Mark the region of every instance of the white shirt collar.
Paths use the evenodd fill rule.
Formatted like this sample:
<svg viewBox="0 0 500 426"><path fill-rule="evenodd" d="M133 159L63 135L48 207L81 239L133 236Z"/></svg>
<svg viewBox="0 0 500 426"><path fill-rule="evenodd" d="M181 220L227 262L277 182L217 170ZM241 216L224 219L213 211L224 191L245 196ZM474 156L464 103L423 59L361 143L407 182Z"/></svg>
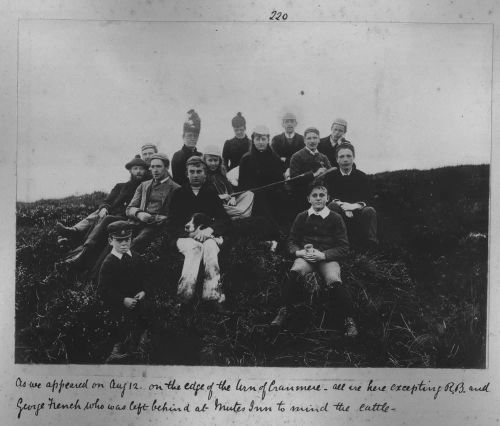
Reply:
<svg viewBox="0 0 500 426"><path fill-rule="evenodd" d="M167 181L169 178L168 174L165 178L160 181L159 182L159 183L163 183ZM154 182L155 182L154 178L153 181Z"/></svg>
<svg viewBox="0 0 500 426"><path fill-rule="evenodd" d="M321 216L324 220L330 213L331 212L329 208L325 206L321 211L317 212L314 210L312 206L308 209L308 216L315 215Z"/></svg>
<svg viewBox="0 0 500 426"><path fill-rule="evenodd" d="M121 260L123 256L123 254L118 252L113 248L111 252L111 254L112 254L117 257L117 258ZM128 249L127 254L132 257L132 254L130 250L129 251Z"/></svg>
<svg viewBox="0 0 500 426"><path fill-rule="evenodd" d="M317 148L316 151L312 151L311 149L306 146L305 148L313 155L317 155L315 154L318 153L318 152Z"/></svg>
<svg viewBox="0 0 500 426"><path fill-rule="evenodd" d="M343 176L349 176L351 174L353 169L352 170L352 166L349 172L344 172L342 168L339 168L340 171Z"/></svg>

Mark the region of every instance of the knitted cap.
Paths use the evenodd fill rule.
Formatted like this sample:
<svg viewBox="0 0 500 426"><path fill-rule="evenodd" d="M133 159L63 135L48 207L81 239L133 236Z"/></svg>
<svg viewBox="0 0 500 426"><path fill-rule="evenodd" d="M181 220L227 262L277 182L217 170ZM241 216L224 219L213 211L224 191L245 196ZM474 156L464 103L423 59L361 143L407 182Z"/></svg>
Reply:
<svg viewBox="0 0 500 426"><path fill-rule="evenodd" d="M201 126L201 120L199 116L194 109L192 109L187 112L187 117L185 123L184 121L183 130L184 133L189 132L193 132L197 134L201 133L200 132Z"/></svg>
<svg viewBox="0 0 500 426"><path fill-rule="evenodd" d="M232 119L231 123L233 128L246 127L246 121L241 112L238 112L236 116Z"/></svg>
<svg viewBox="0 0 500 426"><path fill-rule="evenodd" d="M332 126L332 128L334 124L336 124L344 126L345 131L347 131L347 121L341 118L337 118L333 121Z"/></svg>
<svg viewBox="0 0 500 426"><path fill-rule="evenodd" d="M319 130L317 128L313 127L309 127L305 129L304 133L304 137L305 137L307 133L312 133L310 132L317 134L319 137L320 133Z"/></svg>
<svg viewBox="0 0 500 426"><path fill-rule="evenodd" d="M222 157L222 153L220 147L219 147L215 145L208 145L210 146L206 146L203 150L204 155L212 155Z"/></svg>
<svg viewBox="0 0 500 426"><path fill-rule="evenodd" d="M141 159L140 155L136 155L132 160L127 163L126 162L125 168L129 170L133 167L136 166L141 166L145 169L148 169L148 167L147 163L143 160Z"/></svg>

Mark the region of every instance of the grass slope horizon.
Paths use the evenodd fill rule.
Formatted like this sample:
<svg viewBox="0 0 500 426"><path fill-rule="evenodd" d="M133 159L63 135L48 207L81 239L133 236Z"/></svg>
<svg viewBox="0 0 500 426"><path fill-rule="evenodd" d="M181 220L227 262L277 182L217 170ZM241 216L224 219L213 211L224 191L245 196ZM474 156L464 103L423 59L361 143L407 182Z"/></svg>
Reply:
<svg viewBox="0 0 500 426"><path fill-rule="evenodd" d="M132 363L237 366L398 367L483 368L486 364L486 333L488 249L489 165L463 165L424 170L405 170L379 173L371 176L374 205L378 212L381 249L374 257L352 251L342 264L343 281L349 286L358 312L360 335L355 341L347 341L325 321L322 291L316 280L308 280L305 296L306 301L297 320L278 333L268 326L279 306L279 287L292 260L284 253L270 253L262 244L249 238L236 240L220 257L224 288L229 301L228 314L213 313L200 304L190 321L179 315L175 295L182 259L169 252L161 238L142 255L157 283L149 295L154 319L148 351L128 361ZM57 246L54 225L57 219L71 225L93 210L106 194L100 191L87 195L17 203L16 308L16 363L102 363L111 348L107 318L98 299L95 284L82 275L54 269L54 263L64 256L64 251Z"/></svg>

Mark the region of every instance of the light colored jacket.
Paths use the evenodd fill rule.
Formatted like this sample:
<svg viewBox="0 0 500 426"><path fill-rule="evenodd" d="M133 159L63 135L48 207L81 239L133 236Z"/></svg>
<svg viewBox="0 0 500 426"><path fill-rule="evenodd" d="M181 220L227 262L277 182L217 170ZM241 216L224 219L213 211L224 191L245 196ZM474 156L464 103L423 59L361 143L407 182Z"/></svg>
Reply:
<svg viewBox="0 0 500 426"><path fill-rule="evenodd" d="M132 219L136 219L137 212L146 211L146 207L151 190L153 180L149 180L144 182L143 182L138 186L132 199L126 209L126 216ZM169 177L166 183L167 185L167 190L162 201L162 207L159 213L167 217L170 209L170 204L173 194L180 186Z"/></svg>

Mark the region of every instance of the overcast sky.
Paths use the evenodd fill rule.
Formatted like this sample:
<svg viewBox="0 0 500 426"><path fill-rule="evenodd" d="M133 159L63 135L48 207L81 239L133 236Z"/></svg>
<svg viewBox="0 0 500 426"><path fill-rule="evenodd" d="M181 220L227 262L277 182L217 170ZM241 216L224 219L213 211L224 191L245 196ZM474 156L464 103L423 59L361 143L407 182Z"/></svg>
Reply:
<svg viewBox="0 0 500 426"><path fill-rule="evenodd" d="M18 200L29 201L109 189L116 183L129 178L124 166L146 141L155 143L170 156L182 145L182 127L187 111L192 107L199 113L202 123L199 145L218 144L233 136L230 119L240 110L246 118L249 132L257 124L266 124L274 135L281 132L281 115L287 111L295 112L298 118L298 132L311 125L319 127L322 137L328 134L334 117L344 117L349 123L347 138L357 146L357 166L368 173L409 168L424 169L446 165L489 163L491 142L491 27L485 25L304 23L231 23L51 21L30 20L20 22L19 68Z"/></svg>

